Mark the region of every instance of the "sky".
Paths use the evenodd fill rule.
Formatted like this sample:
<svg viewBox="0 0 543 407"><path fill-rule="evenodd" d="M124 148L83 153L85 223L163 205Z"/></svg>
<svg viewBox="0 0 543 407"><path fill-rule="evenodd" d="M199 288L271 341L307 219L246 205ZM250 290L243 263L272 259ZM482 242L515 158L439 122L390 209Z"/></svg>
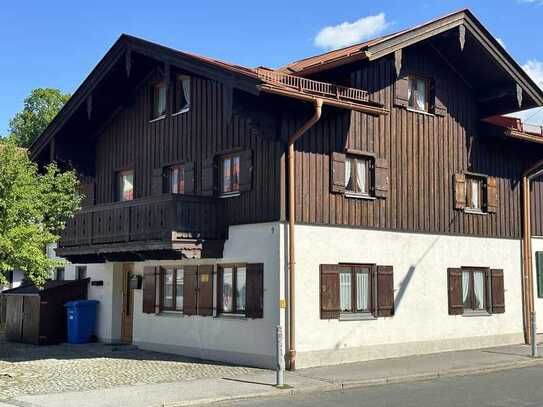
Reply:
<svg viewBox="0 0 543 407"><path fill-rule="evenodd" d="M442 15L469 7L495 37L499 38L506 49L543 88L543 0L435 0L431 1L381 0L344 0L326 1L304 0L275 0L271 2L208 0L189 1L177 0L147 1L133 0L95 0L88 2L69 0L4 0L0 13L0 135L7 133L10 118L23 108L24 98L36 87L53 87L72 94L121 33L127 33L172 47L243 65L278 67L295 60L413 26ZM523 115L528 122L543 123L543 108Z"/></svg>

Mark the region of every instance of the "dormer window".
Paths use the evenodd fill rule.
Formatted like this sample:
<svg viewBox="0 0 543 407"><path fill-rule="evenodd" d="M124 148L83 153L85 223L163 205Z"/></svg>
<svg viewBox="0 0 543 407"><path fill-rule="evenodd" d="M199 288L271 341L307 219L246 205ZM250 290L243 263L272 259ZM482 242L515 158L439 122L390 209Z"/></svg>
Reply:
<svg viewBox="0 0 543 407"><path fill-rule="evenodd" d="M428 112L429 110L429 81L426 79L414 76L408 76L408 108L419 111Z"/></svg>
<svg viewBox="0 0 543 407"><path fill-rule="evenodd" d="M174 113L180 113L187 112L190 108L190 88L191 86L190 77L185 75L181 75L176 78L175 86L174 101Z"/></svg>
<svg viewBox="0 0 543 407"><path fill-rule="evenodd" d="M152 111L151 120L159 119L165 116L166 112L167 89L165 81L160 82L156 83L152 86Z"/></svg>

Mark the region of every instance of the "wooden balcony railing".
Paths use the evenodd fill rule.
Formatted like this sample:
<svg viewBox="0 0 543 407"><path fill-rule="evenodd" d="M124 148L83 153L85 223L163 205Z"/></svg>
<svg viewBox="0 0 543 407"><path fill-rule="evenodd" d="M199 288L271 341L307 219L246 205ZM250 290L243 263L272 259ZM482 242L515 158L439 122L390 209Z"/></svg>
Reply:
<svg viewBox="0 0 543 407"><path fill-rule="evenodd" d="M226 231L222 201L212 198L179 195L165 194L161 196L131 201L99 205L84 209L68 222L59 243L59 248L79 246L85 246L115 243L152 241L173 242L185 239L198 239L221 240L226 238Z"/></svg>
<svg viewBox="0 0 543 407"><path fill-rule="evenodd" d="M341 86L335 84L317 81L309 79L286 74L265 69L257 69L257 76L263 81L273 85L285 87L293 89L303 93L333 98L339 100L345 100L357 102L366 102L369 100L367 91L359 89Z"/></svg>

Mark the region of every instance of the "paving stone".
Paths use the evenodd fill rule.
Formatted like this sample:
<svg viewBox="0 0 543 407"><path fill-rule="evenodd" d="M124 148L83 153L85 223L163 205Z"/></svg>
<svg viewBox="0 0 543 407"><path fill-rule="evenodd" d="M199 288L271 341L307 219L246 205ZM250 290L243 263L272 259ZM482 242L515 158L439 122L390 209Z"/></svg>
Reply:
<svg viewBox="0 0 543 407"><path fill-rule="evenodd" d="M140 350L132 346L120 346L101 344L38 346L6 342L0 336L0 401L23 395L29 395L73 391L104 389L122 385L148 384L178 382L207 378L233 377L239 375L258 373L262 369L235 366L218 362L206 361L180 356Z"/></svg>

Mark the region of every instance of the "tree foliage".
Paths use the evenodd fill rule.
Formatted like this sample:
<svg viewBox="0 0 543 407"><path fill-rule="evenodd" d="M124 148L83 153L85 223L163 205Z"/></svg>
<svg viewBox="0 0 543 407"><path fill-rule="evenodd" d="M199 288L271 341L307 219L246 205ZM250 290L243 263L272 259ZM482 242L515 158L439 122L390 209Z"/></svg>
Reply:
<svg viewBox="0 0 543 407"><path fill-rule="evenodd" d="M28 148L32 143L45 129L68 100L71 95L63 94L59 89L45 88L38 88L33 90L29 96L24 100L24 108L11 119L9 125L9 138L13 140L18 146Z"/></svg>
<svg viewBox="0 0 543 407"><path fill-rule="evenodd" d="M82 197L79 192L79 182L75 171L61 172L56 164L49 164L41 174L36 164L30 160L25 150L15 146L13 142L0 146L0 284L6 284L6 272L17 269L22 271L29 280L39 286L43 285L51 270L62 262L51 259L46 256L46 246L58 240L67 220L79 210Z"/></svg>

